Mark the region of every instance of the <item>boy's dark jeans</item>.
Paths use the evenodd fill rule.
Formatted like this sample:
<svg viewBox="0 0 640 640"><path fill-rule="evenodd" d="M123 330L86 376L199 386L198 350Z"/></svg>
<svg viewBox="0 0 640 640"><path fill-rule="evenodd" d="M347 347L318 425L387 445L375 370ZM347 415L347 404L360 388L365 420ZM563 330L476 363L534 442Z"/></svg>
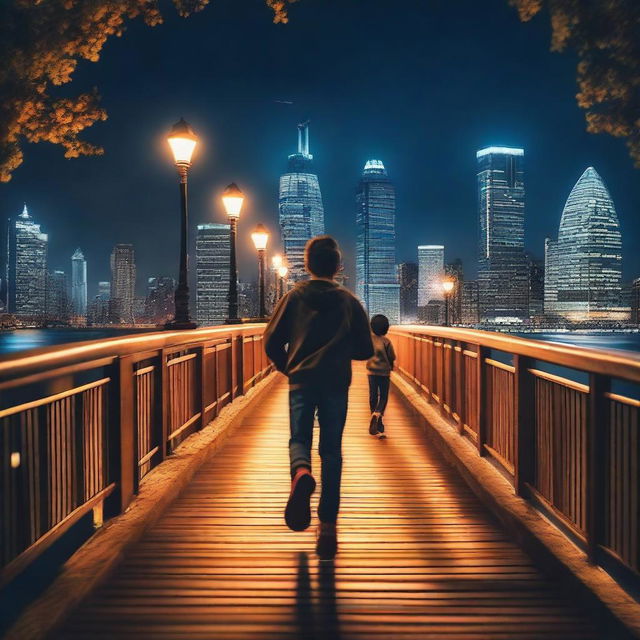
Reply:
<svg viewBox="0 0 640 640"><path fill-rule="evenodd" d="M305 466L311 469L311 452L313 432L314 415L317 407L320 427L320 435L319 452L322 463L321 477L322 481L322 491L318 509L318 516L322 522L336 522L339 509L342 462L342 436L347 414L348 389L306 388L290 389L289 394L290 422L290 436L289 447L292 478L298 467Z"/></svg>
<svg viewBox="0 0 640 640"><path fill-rule="evenodd" d="M390 379L388 376L373 375L369 374L368 376L369 388L369 397L370 409L372 413L377 411L383 416L387 405L388 399Z"/></svg>

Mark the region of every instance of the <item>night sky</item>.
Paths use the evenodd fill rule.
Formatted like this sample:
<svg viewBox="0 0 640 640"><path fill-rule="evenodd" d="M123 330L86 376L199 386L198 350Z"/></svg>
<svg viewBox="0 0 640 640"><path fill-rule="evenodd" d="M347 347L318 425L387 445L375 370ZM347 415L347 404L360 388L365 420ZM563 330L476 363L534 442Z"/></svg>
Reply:
<svg viewBox="0 0 640 640"><path fill-rule="evenodd" d="M475 151L485 145L523 146L525 150L526 248L542 258L545 235L556 235L562 208L571 188L586 167L592 164L603 177L614 199L622 227L624 279L640 276L640 255L633 243L639 236L640 182L622 141L585 133L584 116L575 103L575 57L549 53L550 28L545 15L523 25L505 0L303 0L291 8L289 25L274 25L263 0L214 0L204 11L185 20L178 17L169 3L164 3L165 24L152 29L135 20L122 37L109 40L99 63L81 62L74 83L58 91L75 93L97 85L110 118L88 130L85 137L105 147L104 157L64 160L61 149L48 144L26 146L25 161L8 184L0 185L2 215L18 214L24 201L50 238L49 268L70 271L70 255L80 245L88 261L89 296L95 296L97 280L110 279L109 256L114 243L132 242L136 250L140 294L149 275L176 275L179 202L176 175L164 137L171 125L183 115L202 139L190 175L191 229L199 222L225 221L218 194L233 180L249 195L240 224L240 280L256 277L249 231L259 221L277 233L277 181L296 145L296 123L311 120L311 147L324 199L327 232L335 235L344 248L347 272L352 275L355 240L355 187L366 158L382 159L397 188L398 261L417 260L417 244L444 243L447 260L462 257L468 277L475 275L477 238Z"/></svg>

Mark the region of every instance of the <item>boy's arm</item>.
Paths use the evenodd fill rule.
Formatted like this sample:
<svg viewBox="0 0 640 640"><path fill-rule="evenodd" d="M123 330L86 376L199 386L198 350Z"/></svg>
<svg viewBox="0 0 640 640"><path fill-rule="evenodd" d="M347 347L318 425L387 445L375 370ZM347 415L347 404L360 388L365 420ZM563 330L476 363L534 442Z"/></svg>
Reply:
<svg viewBox="0 0 640 640"><path fill-rule="evenodd" d="M387 337L386 346L386 350L390 363L392 367L393 368L396 357L395 351L393 345L393 344Z"/></svg>
<svg viewBox="0 0 640 640"><path fill-rule="evenodd" d="M373 355L374 351L369 324L368 318L361 304L354 298L352 301L352 324L351 329L352 351L352 359L357 360L367 360Z"/></svg>
<svg viewBox="0 0 640 640"><path fill-rule="evenodd" d="M289 343L290 336L288 316L289 298L289 293L280 299L265 330L264 337L265 351L267 356L273 363L278 371L283 372L285 371L287 360L287 352L284 347Z"/></svg>

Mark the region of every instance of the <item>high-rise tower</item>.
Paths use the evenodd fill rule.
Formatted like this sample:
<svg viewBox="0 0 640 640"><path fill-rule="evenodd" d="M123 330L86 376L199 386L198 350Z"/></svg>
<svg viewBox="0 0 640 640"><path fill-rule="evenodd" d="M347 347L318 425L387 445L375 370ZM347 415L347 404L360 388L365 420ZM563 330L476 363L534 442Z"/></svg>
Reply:
<svg viewBox="0 0 640 640"><path fill-rule="evenodd" d="M129 244L119 244L114 247L111 256L111 296L113 320L117 322L134 323L134 306L136 275L135 256L133 245Z"/></svg>
<svg viewBox="0 0 640 640"><path fill-rule="evenodd" d="M196 319L199 326L207 326L223 324L229 316L229 302L228 298L230 271L230 239L231 229L229 224L214 223L198 224L196 240Z"/></svg>
<svg viewBox="0 0 640 640"><path fill-rule="evenodd" d="M400 287L398 280L396 261L395 232L395 189L387 174L383 163L379 160L367 160L356 193L357 210L356 215L357 237L356 252L356 292L371 316L378 313L386 315L393 325L400 322Z"/></svg>
<svg viewBox="0 0 640 640"><path fill-rule="evenodd" d="M42 232L39 224L35 223L29 213L25 203L22 213L15 219L9 219L6 272L7 286L7 308L10 313L37 321L44 320L46 305L47 263L48 235Z"/></svg>
<svg viewBox="0 0 640 640"><path fill-rule="evenodd" d="M629 309L623 308L621 298L622 276L622 244L618 218L613 201L602 179L593 167L588 167L571 190L562 214L557 241L547 239L546 246L545 300L545 313L560 316L573 321L598 320L627 320Z"/></svg>
<svg viewBox="0 0 640 640"><path fill-rule="evenodd" d="M289 269L288 274L289 280L294 282L305 278L304 263L304 247L309 238L324 234L324 211L318 178L313 171L313 157L309 149L309 132L308 123L298 124L298 152L289 156L287 173L281 176L279 190L279 216L285 255Z"/></svg>
<svg viewBox="0 0 640 640"><path fill-rule="evenodd" d="M72 312L75 317L85 317L87 314L87 264L83 254L79 247L72 256L72 275L71 290Z"/></svg>
<svg viewBox="0 0 640 640"><path fill-rule="evenodd" d="M504 147L488 147L477 152L478 209L479 219L479 300L481 321L497 321L522 320L528 317L528 271L524 248L524 223L525 201L523 159L524 149Z"/></svg>

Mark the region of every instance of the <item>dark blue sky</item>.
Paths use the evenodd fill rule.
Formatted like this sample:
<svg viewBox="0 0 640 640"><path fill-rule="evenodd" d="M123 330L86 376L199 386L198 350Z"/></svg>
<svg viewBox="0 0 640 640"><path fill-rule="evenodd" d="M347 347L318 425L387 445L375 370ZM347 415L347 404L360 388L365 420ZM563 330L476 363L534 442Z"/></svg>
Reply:
<svg viewBox="0 0 640 640"><path fill-rule="evenodd" d="M304 0L292 6L290 24L274 25L262 0L216 0L202 12L184 21L165 3L166 23L154 29L132 22L122 38L109 41L98 64L81 63L72 91L98 86L110 119L91 128L85 137L106 147L104 157L64 160L60 149L47 144L26 147L25 162L8 185L0 185L3 214L19 212L24 199L50 236L50 267L69 270L72 251L80 245L88 260L90 297L99 279L109 279L109 253L114 243L131 241L136 247L140 291L147 276L177 273L178 196L175 175L164 138L167 129L183 115L202 138L190 177L191 223L225 220L217 197L226 184L236 180L250 197L240 223L241 279L253 277L254 263L248 234L258 220L277 232L277 181L296 142L296 122L311 119L311 143L325 203L327 232L336 235L345 249L347 270L352 270L355 239L354 190L365 159L382 158L397 187L398 260L415 260L418 243L445 243L447 261L461 256L469 276L474 276L477 238L475 150L489 144L524 146L527 196L526 227L528 249L542 258L544 236L556 234L564 200L583 170L592 164L603 177L615 201L622 227L625 278L640 276L640 256L633 243L639 236L640 182L622 141L586 134L583 114L575 103L575 59L569 54L550 54L547 16L522 25L504 0ZM278 104L274 100L292 100L293 106Z"/></svg>

